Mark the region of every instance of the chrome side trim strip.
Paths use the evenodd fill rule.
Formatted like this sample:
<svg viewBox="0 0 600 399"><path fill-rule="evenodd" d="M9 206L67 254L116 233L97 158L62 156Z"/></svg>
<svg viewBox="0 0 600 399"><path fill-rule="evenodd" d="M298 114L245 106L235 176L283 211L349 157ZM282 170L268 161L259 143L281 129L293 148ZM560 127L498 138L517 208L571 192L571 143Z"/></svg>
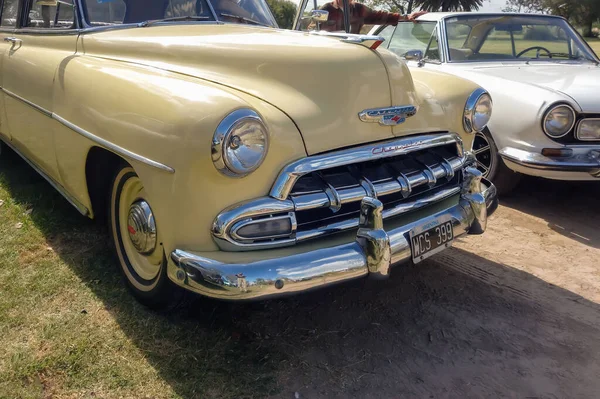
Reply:
<svg viewBox="0 0 600 399"><path fill-rule="evenodd" d="M34 162L30 160L23 154L14 146L10 143L0 137L0 141L4 143L23 159L40 175L57 191L74 207L84 216L90 216L91 214L90 210L84 205L68 193L65 188L44 172Z"/></svg>
<svg viewBox="0 0 600 399"><path fill-rule="evenodd" d="M46 116L51 117L52 117L52 112L45 109L45 108L41 107L26 99L4 88L1 88L2 91L9 96L22 102L28 105Z"/></svg>
<svg viewBox="0 0 600 399"><path fill-rule="evenodd" d="M456 144L458 148L458 155L462 157L463 153L462 141L458 135L453 133L444 133L440 134L431 134L405 137L385 142L376 143L320 155L311 156L301 159L286 166L279 175L271 189L270 196L277 199L283 200L287 198L294 185L300 177L315 171L327 169L406 154L416 151L449 144Z"/></svg>
<svg viewBox="0 0 600 399"><path fill-rule="evenodd" d="M172 174L176 172L173 168L132 152L101 138L73 124L56 114L4 88L0 88L0 90L9 96L18 100L28 105L46 116L51 118L59 122L72 130L114 152L127 158L133 159L148 165Z"/></svg>
<svg viewBox="0 0 600 399"><path fill-rule="evenodd" d="M56 114L52 112L51 117L65 126L85 137L110 150L114 151L114 152L127 158L133 159L171 174L175 173L174 169L168 166L135 153L123 148L97 136L75 125Z"/></svg>

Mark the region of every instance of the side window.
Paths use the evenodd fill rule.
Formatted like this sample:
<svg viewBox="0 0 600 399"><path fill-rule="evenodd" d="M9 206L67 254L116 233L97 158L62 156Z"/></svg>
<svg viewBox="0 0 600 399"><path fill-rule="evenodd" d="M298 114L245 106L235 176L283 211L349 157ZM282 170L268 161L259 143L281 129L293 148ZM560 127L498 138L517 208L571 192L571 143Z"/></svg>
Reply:
<svg viewBox="0 0 600 399"><path fill-rule="evenodd" d="M424 55L434 32L435 32L436 22L430 22L416 23L410 22L399 22L387 45L389 50L402 57L409 51L419 51Z"/></svg>
<svg viewBox="0 0 600 399"><path fill-rule="evenodd" d="M439 45L437 31L437 27L432 34L426 51L424 55L424 59L431 61L441 61Z"/></svg>
<svg viewBox="0 0 600 399"><path fill-rule="evenodd" d="M4 0L2 10L2 15L1 26L6 27L15 27L16 25L17 16L19 4L19 0Z"/></svg>
<svg viewBox="0 0 600 399"><path fill-rule="evenodd" d="M39 28L47 28L66 29L74 27L74 8L66 4L62 4L54 0L28 0L29 2L28 6L29 13L24 27Z"/></svg>
<svg viewBox="0 0 600 399"><path fill-rule="evenodd" d="M328 21L316 21L311 18L312 11L321 9L324 5L330 2L332 0L319 0L315 1L311 0L307 2L306 8L302 12L300 19L300 24L299 29L303 31L324 30L331 30L326 28L327 26L336 24L330 17ZM316 2L316 8L314 7Z"/></svg>
<svg viewBox="0 0 600 399"><path fill-rule="evenodd" d="M109 25L122 24L125 18L126 6L124 0L84 0L87 13L87 21L93 26L105 26Z"/></svg>

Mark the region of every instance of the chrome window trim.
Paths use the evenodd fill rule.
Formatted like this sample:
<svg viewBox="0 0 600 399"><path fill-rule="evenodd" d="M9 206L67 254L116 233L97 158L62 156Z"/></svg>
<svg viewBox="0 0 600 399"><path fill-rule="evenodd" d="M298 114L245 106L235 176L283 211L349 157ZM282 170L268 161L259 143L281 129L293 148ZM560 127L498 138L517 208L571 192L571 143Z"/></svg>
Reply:
<svg viewBox="0 0 600 399"><path fill-rule="evenodd" d="M374 143L319 155L309 156L287 165L278 176L269 194L274 199L285 200L296 182L301 177L312 172L358 163L407 154L411 152L453 143L457 145L459 157L464 153L462 141L456 133L438 133L436 134L427 134L404 137L389 141Z"/></svg>
<svg viewBox="0 0 600 399"><path fill-rule="evenodd" d="M17 148L4 138L0 136L0 142L2 142L10 148L24 160L41 176L55 189L74 207L84 216L91 217L91 213L89 209L74 197L69 194L65 188L48 175L36 164L17 149Z"/></svg>
<svg viewBox="0 0 600 399"><path fill-rule="evenodd" d="M546 136L552 139L558 139L563 137L567 135L572 131L575 126L577 122L577 113L573 106L567 103L563 102L557 102L559 103L554 103L549 106L544 113L541 121L542 129ZM573 114L573 122L569 128L565 133L559 136L554 136L549 134L546 129L545 122L546 118L550 112L559 107L564 107L562 106L569 108Z"/></svg>
<svg viewBox="0 0 600 399"><path fill-rule="evenodd" d="M585 121L591 121L600 122L600 118L583 118L577 122L577 127L575 133L575 138L580 141L585 142L596 142L600 141L599 139L583 139L579 137L580 130L581 124Z"/></svg>

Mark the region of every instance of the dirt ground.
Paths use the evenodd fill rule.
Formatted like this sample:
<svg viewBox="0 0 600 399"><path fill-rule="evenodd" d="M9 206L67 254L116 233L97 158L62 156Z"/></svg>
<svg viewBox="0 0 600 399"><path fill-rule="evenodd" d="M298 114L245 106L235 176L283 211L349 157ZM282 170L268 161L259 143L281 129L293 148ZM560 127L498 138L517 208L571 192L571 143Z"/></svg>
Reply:
<svg viewBox="0 0 600 399"><path fill-rule="evenodd" d="M465 237L450 250L419 266L397 269L389 281L360 284L310 296L302 301L295 299L291 311L285 311L291 304L277 301L267 306L262 316L246 314L250 330L272 336L277 349L291 353L291 363L280 372L279 381L287 392L280 397L293 397L296 391L303 397L355 397L366 398L399 397L462 398L466 397L593 398L600 397L600 242L598 202L600 188L598 184L562 183L526 178L516 194L502 200L502 205L490 221L486 235ZM265 313L271 313L274 320L264 323Z"/></svg>

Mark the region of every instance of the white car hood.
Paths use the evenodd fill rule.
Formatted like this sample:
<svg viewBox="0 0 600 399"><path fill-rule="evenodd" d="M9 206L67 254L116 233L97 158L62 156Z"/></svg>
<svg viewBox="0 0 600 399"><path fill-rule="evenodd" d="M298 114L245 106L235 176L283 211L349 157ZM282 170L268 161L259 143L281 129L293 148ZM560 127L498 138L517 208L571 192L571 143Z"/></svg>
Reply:
<svg viewBox="0 0 600 399"><path fill-rule="evenodd" d="M540 63L524 64L505 64L489 66L480 66L468 68L473 72L489 76L493 76L560 92L572 98L581 108L583 113L600 113L600 99L598 95L600 91L600 67L589 64L582 65L560 64L540 65Z"/></svg>

